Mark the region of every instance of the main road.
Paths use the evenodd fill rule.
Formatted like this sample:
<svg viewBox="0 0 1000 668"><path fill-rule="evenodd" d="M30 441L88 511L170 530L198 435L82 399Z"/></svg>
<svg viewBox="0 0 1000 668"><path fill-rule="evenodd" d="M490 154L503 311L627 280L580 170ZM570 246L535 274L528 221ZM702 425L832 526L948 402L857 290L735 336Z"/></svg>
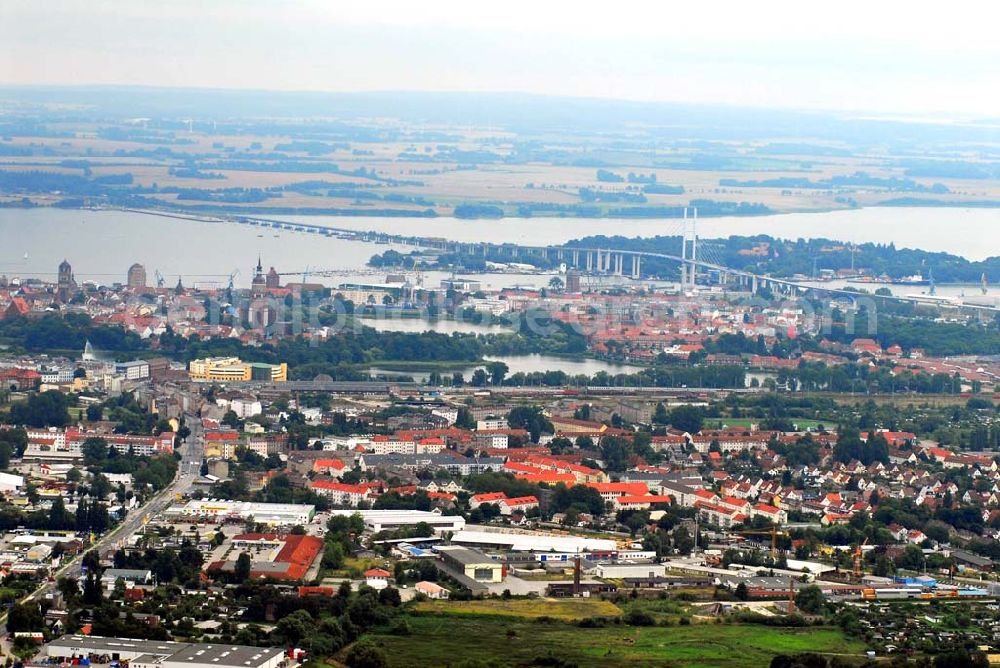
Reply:
<svg viewBox="0 0 1000 668"><path fill-rule="evenodd" d="M169 485L148 500L143 505L127 514L124 520L113 529L96 540L86 551L96 550L98 554L105 549L129 538L149 520L167 508L179 496L189 492L200 473L200 467L204 454L203 430L200 420L195 414L185 414L185 422L192 433L177 450L181 457L175 477ZM54 591L60 578L68 577L80 580L82 575L82 557L73 557L57 570L35 590L18 601L22 603L43 599ZM8 612L4 611L0 616L0 653L10 655L10 647L6 625Z"/></svg>

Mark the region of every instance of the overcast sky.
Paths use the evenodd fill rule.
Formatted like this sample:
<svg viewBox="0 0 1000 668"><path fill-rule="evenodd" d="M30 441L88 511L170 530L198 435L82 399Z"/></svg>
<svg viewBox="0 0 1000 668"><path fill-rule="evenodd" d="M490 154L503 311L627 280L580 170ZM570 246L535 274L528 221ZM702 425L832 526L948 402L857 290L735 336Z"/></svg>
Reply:
<svg viewBox="0 0 1000 668"><path fill-rule="evenodd" d="M334 91L387 90L512 91L666 101L721 103L755 106L865 110L904 113L949 112L1000 117L1000 7L990 2L962 0L935 2L882 0L811 2L801 0L606 2L547 0L294 0L0 0L0 84L120 84Z"/></svg>

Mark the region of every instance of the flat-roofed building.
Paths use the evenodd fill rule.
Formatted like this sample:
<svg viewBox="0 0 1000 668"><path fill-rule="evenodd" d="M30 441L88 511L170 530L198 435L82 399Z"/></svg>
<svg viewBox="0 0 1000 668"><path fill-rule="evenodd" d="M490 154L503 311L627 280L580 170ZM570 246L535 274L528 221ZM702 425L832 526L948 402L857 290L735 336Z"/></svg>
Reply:
<svg viewBox="0 0 1000 668"><path fill-rule="evenodd" d="M167 511L168 516L191 518L203 518L213 521L232 519L247 520L252 518L256 522L274 526L308 524L315 514L315 505L246 502L220 499L190 500L186 504L170 507Z"/></svg>
<svg viewBox="0 0 1000 668"><path fill-rule="evenodd" d="M455 545L434 546L433 550L439 554L447 565L475 581L485 583L500 583L503 578L503 565L477 550Z"/></svg>
<svg viewBox="0 0 1000 668"><path fill-rule="evenodd" d="M595 570L595 575L600 578L611 579L638 578L647 578L664 577L666 574L666 569L663 564L651 563L614 563L612 564L599 564Z"/></svg>
<svg viewBox="0 0 1000 668"><path fill-rule="evenodd" d="M554 535L542 533L487 531L475 526L452 535L451 542L457 544L481 546L485 548L506 550L516 552L585 553L592 552L609 553L618 549L615 540Z"/></svg>
<svg viewBox="0 0 1000 668"><path fill-rule="evenodd" d="M119 362L115 364L115 369L118 374L122 375L128 380L135 380L148 379L150 376L150 366L147 360L136 360L127 362Z"/></svg>
<svg viewBox="0 0 1000 668"><path fill-rule="evenodd" d="M189 365L189 375L191 380L198 381L239 382L252 381L287 382L287 364L244 363L238 357L217 357L192 360Z"/></svg>
<svg viewBox="0 0 1000 668"><path fill-rule="evenodd" d="M446 531L450 532L461 531L465 526L465 521L463 517L459 516L442 515L435 512L415 510L330 510L331 515L349 515L357 514L361 516L368 530L375 532L397 529L416 525L422 523L428 524L437 532Z"/></svg>
<svg viewBox="0 0 1000 668"><path fill-rule="evenodd" d="M265 648L218 643L204 644L77 635L64 635L50 642L46 647L46 654L51 659L66 660L90 658L92 663L109 663L113 661L129 661L132 668L278 668L284 659L283 648Z"/></svg>
<svg viewBox="0 0 1000 668"><path fill-rule="evenodd" d="M113 591L119 579L122 580L127 588L132 588L138 585L147 585L153 583L153 576L151 571L140 569L124 569L108 568L103 573L101 577L101 582L105 589L109 592Z"/></svg>

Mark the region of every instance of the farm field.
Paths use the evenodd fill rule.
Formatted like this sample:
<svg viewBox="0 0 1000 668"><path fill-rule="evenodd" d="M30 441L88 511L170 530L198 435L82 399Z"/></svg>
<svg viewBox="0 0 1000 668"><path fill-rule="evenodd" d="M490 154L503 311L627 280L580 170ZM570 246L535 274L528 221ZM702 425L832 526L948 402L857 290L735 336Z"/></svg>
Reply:
<svg viewBox="0 0 1000 668"><path fill-rule="evenodd" d="M24 205L135 205L209 211L298 212L411 216L434 215L467 217L534 216L660 218L685 206L698 206L703 217L842 210L906 201L915 206L1000 206L1000 174L989 164L955 157L993 149L957 134L915 156L886 146L873 151L866 135L850 136L832 146L821 136L789 137L766 126L748 134L743 122L715 141L694 142L692 136L662 136L656 124L638 129L617 119L599 133L578 133L574 128L522 123L519 116L486 127L456 120L432 124L399 108L372 107L370 112L330 126L302 125L297 103L291 117L276 117L262 124L257 118L234 117L222 125L204 118L177 118L170 107L137 125L132 117L86 113L70 120L46 100L33 108L31 125L0 139L0 202ZM690 117L690 131L717 137L720 129ZM678 111L662 110L664 127L676 128ZM895 132L910 132L903 124Z"/></svg>
<svg viewBox="0 0 1000 668"><path fill-rule="evenodd" d="M664 667L711 668L723 666L737 668L766 666L774 655L813 652L861 656L865 648L859 643L845 638L839 629L823 628L789 629L744 625L699 624L690 626L642 627L615 626L588 629L565 623L504 619L492 616L432 615L421 614L409 616L410 635L403 636L375 633L367 637L384 648L392 667L417 666L457 666L473 656L485 666L514 666L550 656L578 666L600 665L606 668Z"/></svg>

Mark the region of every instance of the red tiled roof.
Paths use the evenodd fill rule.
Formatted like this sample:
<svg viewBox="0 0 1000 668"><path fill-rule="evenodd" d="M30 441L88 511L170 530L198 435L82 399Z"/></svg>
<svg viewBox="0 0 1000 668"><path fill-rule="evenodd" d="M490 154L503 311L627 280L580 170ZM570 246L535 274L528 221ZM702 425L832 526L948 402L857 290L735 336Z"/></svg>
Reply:
<svg viewBox="0 0 1000 668"><path fill-rule="evenodd" d="M597 482L593 483L586 483L586 486L596 489L600 493L617 493L622 496L628 494L639 495L648 491L647 485L641 482L637 483L626 483L618 482L600 483Z"/></svg>
<svg viewBox="0 0 1000 668"><path fill-rule="evenodd" d="M290 534L285 539L285 544L276 557L274 561L290 564L285 574L286 579L299 580L303 578L310 567L323 548L323 540L315 536Z"/></svg>
<svg viewBox="0 0 1000 668"><path fill-rule="evenodd" d="M218 431L214 432L204 432L204 439L207 441L224 441L239 440L239 432L235 431Z"/></svg>
<svg viewBox="0 0 1000 668"><path fill-rule="evenodd" d="M560 482L566 483L569 486L575 483L576 479L573 474L550 471L543 471L533 472L524 472L515 474L516 478L524 481L536 483L545 483L554 484Z"/></svg>
<svg viewBox="0 0 1000 668"><path fill-rule="evenodd" d="M346 466L343 461L336 459L316 459L313 465L313 470L324 469L333 469L340 470L345 468Z"/></svg>
<svg viewBox="0 0 1000 668"><path fill-rule="evenodd" d="M507 498L504 492L493 492L491 493L483 493L472 496L470 500L479 503L489 503L505 499Z"/></svg>

